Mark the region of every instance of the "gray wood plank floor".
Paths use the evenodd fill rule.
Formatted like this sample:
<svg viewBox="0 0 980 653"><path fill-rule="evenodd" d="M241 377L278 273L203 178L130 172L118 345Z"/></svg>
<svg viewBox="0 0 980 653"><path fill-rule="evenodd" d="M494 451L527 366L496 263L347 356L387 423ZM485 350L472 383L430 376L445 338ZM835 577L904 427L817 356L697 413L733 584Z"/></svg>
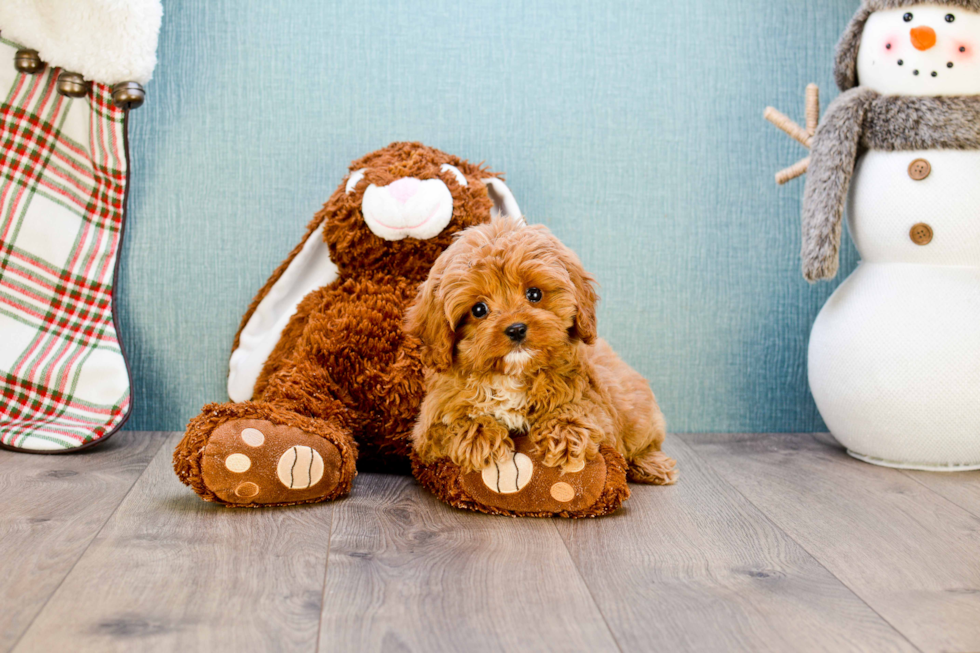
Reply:
<svg viewBox="0 0 980 653"><path fill-rule="evenodd" d="M621 512L603 519L576 521L502 518L456 511L436 501L407 477L360 475L351 497L333 504L269 510L230 510L199 501L172 473L169 456L180 434L122 433L101 449L73 456L32 456L0 451L0 653L8 651L514 651L980 651L980 473L937 475L878 468L852 460L823 435L729 435L675 436L667 448L680 461L681 481L671 488L637 487Z"/></svg>
<svg viewBox="0 0 980 653"><path fill-rule="evenodd" d="M0 650L9 650L36 617L127 494L165 440L162 434L122 432L115 435L98 449L69 456L24 455L0 450Z"/></svg>

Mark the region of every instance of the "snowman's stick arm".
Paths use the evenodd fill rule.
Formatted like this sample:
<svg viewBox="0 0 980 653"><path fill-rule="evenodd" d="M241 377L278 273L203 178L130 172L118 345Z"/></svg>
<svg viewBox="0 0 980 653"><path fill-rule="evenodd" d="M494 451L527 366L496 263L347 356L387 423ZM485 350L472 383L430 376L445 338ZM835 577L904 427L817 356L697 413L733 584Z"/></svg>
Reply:
<svg viewBox="0 0 980 653"><path fill-rule="evenodd" d="M806 87L806 100L805 104L806 122L806 128L807 134L811 137L814 135L818 126L820 115L820 109L819 88L816 84L812 83Z"/></svg>
<svg viewBox="0 0 980 653"><path fill-rule="evenodd" d="M778 110L772 107L767 107L764 113L764 118L783 131L804 146L810 149L811 143L811 136L807 131Z"/></svg>
<svg viewBox="0 0 980 653"><path fill-rule="evenodd" d="M805 89L805 105L806 127L802 127L781 112L772 107L767 107L764 113L764 118L804 146L810 149L820 120L820 108L819 89L816 84L811 83ZM775 177L777 184L782 185L807 173L810 165L810 156L787 168L778 172Z"/></svg>
<svg viewBox="0 0 980 653"><path fill-rule="evenodd" d="M810 157L806 157L792 166L789 167L777 173L775 178L778 185L783 185L805 174L809 168L810 162Z"/></svg>

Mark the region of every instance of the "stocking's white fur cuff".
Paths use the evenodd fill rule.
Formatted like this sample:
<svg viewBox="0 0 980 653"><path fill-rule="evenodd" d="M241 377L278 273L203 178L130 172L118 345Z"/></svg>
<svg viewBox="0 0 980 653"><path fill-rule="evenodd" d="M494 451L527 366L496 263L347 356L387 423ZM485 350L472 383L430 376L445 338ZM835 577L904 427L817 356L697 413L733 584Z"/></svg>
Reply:
<svg viewBox="0 0 980 653"><path fill-rule="evenodd" d="M51 65L82 74L86 79L109 84L126 81L148 82L156 63L156 49L162 13L160 0L1 0L0 5L0 33L7 39L37 51L42 60Z"/></svg>

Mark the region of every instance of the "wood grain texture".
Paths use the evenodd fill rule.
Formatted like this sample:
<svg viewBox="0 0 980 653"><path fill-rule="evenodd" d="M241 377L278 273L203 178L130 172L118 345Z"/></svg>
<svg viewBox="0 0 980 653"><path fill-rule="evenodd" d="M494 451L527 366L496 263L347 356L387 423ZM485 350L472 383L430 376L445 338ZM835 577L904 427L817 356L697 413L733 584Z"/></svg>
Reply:
<svg viewBox="0 0 980 653"><path fill-rule="evenodd" d="M230 509L204 502L178 482L171 467L172 451L181 434L174 434L162 447L150 465L16 647L14 651L235 651L314 650L333 506L329 504L264 510Z"/></svg>
<svg viewBox="0 0 980 653"><path fill-rule="evenodd" d="M655 642L659 651L915 651L911 644L704 463L678 437L669 441L668 452L679 458L680 480L674 487L632 486L633 495L617 515L597 521L557 522L557 526L622 650L646 650Z"/></svg>
<svg viewBox="0 0 980 653"><path fill-rule="evenodd" d="M943 473L916 471L903 471L903 473L977 517L980 517L980 471L949 473Z"/></svg>
<svg viewBox="0 0 980 653"><path fill-rule="evenodd" d="M714 469L893 626L923 651L980 651L980 519L897 470L873 466L851 459L839 448L804 435L691 436L687 441Z"/></svg>
<svg viewBox="0 0 980 653"><path fill-rule="evenodd" d="M95 449L69 455L32 455L0 450L0 651L8 651L22 635L123 499L165 439L162 434L122 432Z"/></svg>
<svg viewBox="0 0 980 653"><path fill-rule="evenodd" d="M495 517L456 510L438 502L409 478L377 475L361 475L351 499L336 505L320 637L320 651L523 651L617 651L617 647L550 520Z"/></svg>
<svg viewBox="0 0 980 653"><path fill-rule="evenodd" d="M670 488L637 487L621 513L603 519L578 521L500 518L454 510L436 501L405 476L361 475L350 498L331 505L236 511L204 503L175 480L169 458L179 435L125 433L102 449L74 457L41 457L0 453L0 606L0 651L211 651L482 650L912 651L980 651L980 518L970 512L975 477L923 475L869 466L807 436L688 436L671 439L669 451L680 459L681 482Z"/></svg>

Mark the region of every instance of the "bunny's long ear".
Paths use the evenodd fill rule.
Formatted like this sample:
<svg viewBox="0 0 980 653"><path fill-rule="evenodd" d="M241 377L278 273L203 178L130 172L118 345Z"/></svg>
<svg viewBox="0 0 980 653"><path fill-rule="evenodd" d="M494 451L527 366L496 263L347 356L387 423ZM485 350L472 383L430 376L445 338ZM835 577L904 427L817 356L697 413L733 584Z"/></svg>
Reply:
<svg viewBox="0 0 980 653"><path fill-rule="evenodd" d="M330 259L329 250L323 238L323 224L326 216L321 211L310 224L303 239L273 273L253 300L245 314L235 338L229 365L228 392L231 401L242 401L251 399L257 381L266 362L278 343L283 331L303 298L311 292L334 281L338 274L338 269Z"/></svg>
<svg viewBox="0 0 980 653"><path fill-rule="evenodd" d="M853 173L865 119L870 102L877 95L872 91L859 87L841 94L829 107L824 119L813 137L802 210L802 247L801 251L803 275L809 282L833 278L838 272L842 216Z"/></svg>
<svg viewBox="0 0 980 653"><path fill-rule="evenodd" d="M483 180L487 188L488 194L493 204L491 211L491 217L495 218L508 216L524 220L521 211L514 196L502 179L495 177L490 177Z"/></svg>

